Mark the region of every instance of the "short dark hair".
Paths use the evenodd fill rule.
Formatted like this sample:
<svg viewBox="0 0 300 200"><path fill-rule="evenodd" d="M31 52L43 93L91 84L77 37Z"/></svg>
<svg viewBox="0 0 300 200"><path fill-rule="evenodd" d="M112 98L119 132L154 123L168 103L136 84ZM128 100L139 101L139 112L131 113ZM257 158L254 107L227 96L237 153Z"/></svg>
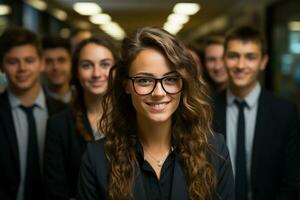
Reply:
<svg viewBox="0 0 300 200"><path fill-rule="evenodd" d="M267 47L264 35L263 34L260 30L252 26L247 25L243 25L235 28L228 32L225 37L224 48L225 52L227 49L229 41L234 40L240 40L244 42L248 42L251 41L256 42L261 45L261 50L262 54L266 54L267 52Z"/></svg>
<svg viewBox="0 0 300 200"><path fill-rule="evenodd" d="M15 47L28 44L33 45L36 49L39 56L41 57L42 53L41 46L40 42L36 34L27 29L19 27L14 27L6 29L0 37L0 66L2 66L4 55L10 50Z"/></svg>
<svg viewBox="0 0 300 200"><path fill-rule="evenodd" d="M70 44L68 40L68 39L63 38L58 36L48 36L43 38L42 43L43 50L49 49L60 48L64 48L70 55Z"/></svg>
<svg viewBox="0 0 300 200"><path fill-rule="evenodd" d="M223 45L224 43L224 37L220 35L214 35L207 37L204 41L203 46L203 50L205 54L205 52L206 48L211 45Z"/></svg>

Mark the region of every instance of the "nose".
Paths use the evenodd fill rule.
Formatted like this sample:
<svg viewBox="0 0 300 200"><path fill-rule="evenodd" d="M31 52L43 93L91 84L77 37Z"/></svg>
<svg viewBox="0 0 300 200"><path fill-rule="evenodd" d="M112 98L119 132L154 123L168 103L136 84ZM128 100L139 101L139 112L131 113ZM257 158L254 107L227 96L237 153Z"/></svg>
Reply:
<svg viewBox="0 0 300 200"><path fill-rule="evenodd" d="M223 58L218 58L220 59L217 59L215 67L217 69L223 69L224 67L224 62Z"/></svg>
<svg viewBox="0 0 300 200"><path fill-rule="evenodd" d="M22 61L20 61L18 62L19 68L19 70L24 71L27 67L26 66L26 62Z"/></svg>
<svg viewBox="0 0 300 200"><path fill-rule="evenodd" d="M166 95L166 93L164 89L163 88L161 81L158 81L156 84L154 89L152 93L150 94L153 96L161 96Z"/></svg>
<svg viewBox="0 0 300 200"><path fill-rule="evenodd" d="M92 75L94 76L92 77L100 77L102 73L102 68L99 66L95 66L93 69Z"/></svg>
<svg viewBox="0 0 300 200"><path fill-rule="evenodd" d="M59 66L58 61L55 61L51 62L51 64L52 68L53 66L53 69L59 69Z"/></svg>
<svg viewBox="0 0 300 200"><path fill-rule="evenodd" d="M238 69L241 69L245 67L245 61L244 57L240 57L237 64Z"/></svg>

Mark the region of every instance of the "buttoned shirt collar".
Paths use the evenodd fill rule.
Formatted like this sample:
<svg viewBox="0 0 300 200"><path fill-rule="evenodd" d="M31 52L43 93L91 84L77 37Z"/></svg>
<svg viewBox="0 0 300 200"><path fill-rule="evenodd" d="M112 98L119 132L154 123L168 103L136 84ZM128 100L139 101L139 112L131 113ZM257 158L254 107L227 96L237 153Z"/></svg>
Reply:
<svg viewBox="0 0 300 200"><path fill-rule="evenodd" d="M40 91L37 97L34 102L34 104L38 107L42 109L46 109L46 100L45 95L42 89L40 89ZM8 89L8 96L11 106L13 109L21 105L22 105L22 103L20 99Z"/></svg>
<svg viewBox="0 0 300 200"><path fill-rule="evenodd" d="M257 83L252 91L243 99L246 103L248 108L253 108L253 107L258 101L259 96L261 91L261 87L259 83ZM233 105L235 99L242 100L237 97L229 90L228 89L226 93L227 105L229 106Z"/></svg>

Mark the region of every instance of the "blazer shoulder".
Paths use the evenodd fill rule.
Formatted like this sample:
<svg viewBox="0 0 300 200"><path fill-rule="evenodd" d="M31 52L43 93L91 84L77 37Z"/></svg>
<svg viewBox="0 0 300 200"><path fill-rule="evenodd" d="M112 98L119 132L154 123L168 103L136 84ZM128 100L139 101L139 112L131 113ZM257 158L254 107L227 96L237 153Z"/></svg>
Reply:
<svg viewBox="0 0 300 200"><path fill-rule="evenodd" d="M286 114L290 115L290 114L294 115L298 115L297 112L297 104L284 98L276 95L266 90L262 90L262 92L260 96L259 102L263 107L267 106L270 107L273 112L277 112L280 116L285 117L284 115Z"/></svg>
<svg viewBox="0 0 300 200"><path fill-rule="evenodd" d="M6 91L0 94L0 107L5 107L10 104L9 103L7 92Z"/></svg>
<svg viewBox="0 0 300 200"><path fill-rule="evenodd" d="M225 164L230 166L231 169L231 161L229 153L224 137L221 133L214 133L213 135L209 137L209 147L208 158L215 169L217 173L218 171L218 174L221 167Z"/></svg>
<svg viewBox="0 0 300 200"><path fill-rule="evenodd" d="M72 113L70 109L66 109L55 113L49 117L48 121L47 126L54 127L54 129L58 128L59 127L64 127L68 124L73 124L74 120L73 121Z"/></svg>
<svg viewBox="0 0 300 200"><path fill-rule="evenodd" d="M102 138L93 142L88 143L86 151L86 154L91 158L96 160L100 157L98 156L102 157L101 160L105 160L105 156L104 147L105 141L106 139L104 138Z"/></svg>
<svg viewBox="0 0 300 200"><path fill-rule="evenodd" d="M48 110L50 116L61 111L66 110L64 109L68 108L68 105L63 103L59 101L54 99L51 97L47 95L45 97L46 99L46 103Z"/></svg>
<svg viewBox="0 0 300 200"><path fill-rule="evenodd" d="M102 138L98 140L87 144L86 152L84 154L81 163L81 167L84 174L89 173L88 171L92 172L97 179L100 183L101 186L102 184L105 188L107 184L108 167L107 164L108 164L105 153L104 146L106 138Z"/></svg>
<svg viewBox="0 0 300 200"><path fill-rule="evenodd" d="M214 110L218 110L222 108L220 107L224 107L226 104L226 90L224 90L220 92L215 95L211 98L211 103L212 107Z"/></svg>
<svg viewBox="0 0 300 200"><path fill-rule="evenodd" d="M261 94L261 100L263 100L267 101L267 102L277 106L281 105L282 106L289 107L293 107L297 105L293 102L289 100L274 94L272 92L265 90L263 90Z"/></svg>
<svg viewBox="0 0 300 200"><path fill-rule="evenodd" d="M221 197L221 199L234 199L234 183L233 174L230 157L225 141L223 135L218 133L214 133L214 135L209 138L209 143L211 146L209 158L211 163L215 170L218 181L218 182L216 190L216 195L213 199L220 199L216 197Z"/></svg>
<svg viewBox="0 0 300 200"><path fill-rule="evenodd" d="M229 155L228 150L226 145L225 140L223 135L219 133L214 133L213 135L209 137L209 144L212 150L212 153L210 154L214 155L215 154L221 156L221 157L225 157ZM216 156L212 156L214 157Z"/></svg>

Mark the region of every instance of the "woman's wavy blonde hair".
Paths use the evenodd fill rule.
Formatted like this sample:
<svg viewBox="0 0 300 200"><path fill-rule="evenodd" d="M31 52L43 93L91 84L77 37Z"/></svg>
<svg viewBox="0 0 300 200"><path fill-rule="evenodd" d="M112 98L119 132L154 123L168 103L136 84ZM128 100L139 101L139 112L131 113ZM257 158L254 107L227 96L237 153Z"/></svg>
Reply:
<svg viewBox="0 0 300 200"><path fill-rule="evenodd" d="M216 175L212 166L209 161L208 154L210 147L208 141L209 134L212 134L211 126L212 118L212 112L205 82L197 76L196 64L191 55L184 45L172 35L162 29L153 27L147 27L140 29L123 41L121 52L121 61L111 70L107 95L103 99L104 114L100 122L99 128L106 134L105 150L108 161L109 176L108 197L110 199L126 200L133 199L133 189L138 165L135 151L137 139L136 135L137 129L136 112L132 104L130 95L126 94L124 86L128 78L128 72L132 62L141 51L148 48L154 48L162 53L171 63L173 70L177 71L183 80L183 87L180 104L172 117L172 132L179 152L179 156L186 176L189 199L211 199L216 186Z"/></svg>

